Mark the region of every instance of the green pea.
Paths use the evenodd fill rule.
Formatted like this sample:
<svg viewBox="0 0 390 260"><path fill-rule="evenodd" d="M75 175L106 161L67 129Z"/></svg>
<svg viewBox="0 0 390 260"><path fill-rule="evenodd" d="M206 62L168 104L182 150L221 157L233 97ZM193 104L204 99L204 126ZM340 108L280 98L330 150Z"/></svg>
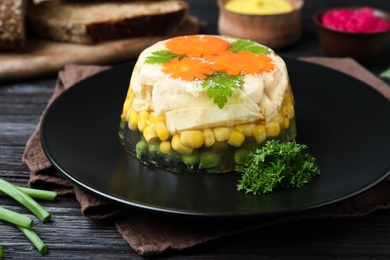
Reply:
<svg viewBox="0 0 390 260"><path fill-rule="evenodd" d="M125 129L126 125L127 127L127 122L123 121L121 121L119 127L121 129Z"/></svg>
<svg viewBox="0 0 390 260"><path fill-rule="evenodd" d="M249 153L247 149L241 148L242 149L238 149L235 153L234 158L236 164L245 164L248 153Z"/></svg>
<svg viewBox="0 0 390 260"><path fill-rule="evenodd" d="M221 159L221 157L219 154L212 152L205 152L201 154L200 159L200 163L202 168L211 168L216 166L220 163Z"/></svg>
<svg viewBox="0 0 390 260"><path fill-rule="evenodd" d="M294 118L290 120L290 125L288 129L289 139L292 140L296 138L297 133L296 129L296 125L295 118Z"/></svg>
<svg viewBox="0 0 390 260"><path fill-rule="evenodd" d="M185 164L194 165L198 163L199 163L200 159L199 158L199 154L195 153L189 155L183 154L182 156L182 160Z"/></svg>
<svg viewBox="0 0 390 260"><path fill-rule="evenodd" d="M147 148L149 148L149 152L152 153L160 153L159 148L160 142L155 142L157 141L146 144L150 147Z"/></svg>
<svg viewBox="0 0 390 260"><path fill-rule="evenodd" d="M170 149L169 153L166 156L171 160L180 160L180 158L181 154L177 152L173 149Z"/></svg>
<svg viewBox="0 0 390 260"><path fill-rule="evenodd" d="M148 145L146 141L144 140L139 141L136 145L136 153L138 158L139 158L148 151Z"/></svg>

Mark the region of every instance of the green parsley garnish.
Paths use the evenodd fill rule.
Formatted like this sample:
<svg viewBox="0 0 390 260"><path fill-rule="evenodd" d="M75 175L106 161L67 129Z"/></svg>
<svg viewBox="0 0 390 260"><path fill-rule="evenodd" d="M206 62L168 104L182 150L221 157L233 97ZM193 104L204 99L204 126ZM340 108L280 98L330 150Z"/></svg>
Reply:
<svg viewBox="0 0 390 260"><path fill-rule="evenodd" d="M227 97L231 97L233 93L233 89L237 89L243 85L244 81L242 76L231 76L224 72L215 72L210 76L205 79L202 83L203 88L207 89L207 94L209 98L213 99L214 103L217 104L221 110L227 102Z"/></svg>
<svg viewBox="0 0 390 260"><path fill-rule="evenodd" d="M268 48L264 46L261 46L252 41L243 39L241 39L234 41L231 45L231 46L230 50L236 53L240 51L246 51L251 52L255 54L267 54L268 52Z"/></svg>
<svg viewBox="0 0 390 260"><path fill-rule="evenodd" d="M232 96L233 92L233 89L237 89L243 86L244 81L242 76L231 76L224 72L214 72L212 75L201 81L201 84L203 88L207 89L207 94L209 98L213 99L214 103L217 104L220 109L224 107L227 102L227 98ZM246 51L251 52L255 54L267 54L269 50L267 47L258 45L258 44L249 40L239 39L231 43L230 50L236 53L240 51ZM160 51L155 51L149 56L145 58L145 63L150 64L161 64L165 63L170 62L171 59L176 58L182 59L187 56L183 55L175 54L167 50L158 50Z"/></svg>
<svg viewBox="0 0 390 260"><path fill-rule="evenodd" d="M248 153L245 165L241 165L236 167L237 172L242 174L237 186L239 191L245 191L245 193L251 193L255 195L268 193L278 188L298 188L309 182L313 178L320 175L320 170L314 157L307 153L302 153L303 150L307 149L307 146L303 144L298 144L294 141L282 143L275 140L270 140L262 147L252 152Z"/></svg>
<svg viewBox="0 0 390 260"><path fill-rule="evenodd" d="M381 72L379 76L383 78L387 78L390 79L390 67L388 68L384 71L382 73Z"/></svg>
<svg viewBox="0 0 390 260"><path fill-rule="evenodd" d="M152 64L160 64L169 62L172 58L177 58L181 59L185 57L185 56L172 53L172 52L165 50L162 50L158 51L152 52L152 55L147 57L146 58L145 63Z"/></svg>

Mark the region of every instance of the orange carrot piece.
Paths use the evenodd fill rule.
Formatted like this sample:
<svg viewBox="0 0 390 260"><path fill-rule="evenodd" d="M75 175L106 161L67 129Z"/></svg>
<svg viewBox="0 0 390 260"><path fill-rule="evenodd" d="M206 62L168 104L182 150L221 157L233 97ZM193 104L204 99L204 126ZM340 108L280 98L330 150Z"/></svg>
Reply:
<svg viewBox="0 0 390 260"><path fill-rule="evenodd" d="M200 60L186 57L180 60L178 58L174 58L169 62L163 64L163 72L170 75L171 77L176 79L179 78L186 81L191 81L196 78L201 79L206 79L207 75L211 75L213 72L208 63L203 62Z"/></svg>
<svg viewBox="0 0 390 260"><path fill-rule="evenodd" d="M226 50L230 47L230 43L223 39L217 37L211 36L207 36L192 35L188 36L181 36L173 38L166 42L166 46L168 50L176 54L189 56L196 57L201 57L205 55L215 54L215 53Z"/></svg>

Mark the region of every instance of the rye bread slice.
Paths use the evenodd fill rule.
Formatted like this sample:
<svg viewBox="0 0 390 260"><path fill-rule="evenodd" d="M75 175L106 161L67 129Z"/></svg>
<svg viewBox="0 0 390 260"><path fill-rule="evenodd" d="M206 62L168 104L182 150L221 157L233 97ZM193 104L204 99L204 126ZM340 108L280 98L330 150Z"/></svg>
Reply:
<svg viewBox="0 0 390 260"><path fill-rule="evenodd" d="M173 0L147 1L135 1L125 2L121 1L95 2L79 2L59 0L52 0L31 6L27 11L27 16L29 27L34 33L40 37L55 41L70 42L82 44L91 44L99 42L142 36L154 36L167 34L182 23L188 12L188 4L184 1Z"/></svg>
<svg viewBox="0 0 390 260"><path fill-rule="evenodd" d="M26 39L25 24L25 17L27 2L27 0L0 0L0 50L20 50L24 48Z"/></svg>

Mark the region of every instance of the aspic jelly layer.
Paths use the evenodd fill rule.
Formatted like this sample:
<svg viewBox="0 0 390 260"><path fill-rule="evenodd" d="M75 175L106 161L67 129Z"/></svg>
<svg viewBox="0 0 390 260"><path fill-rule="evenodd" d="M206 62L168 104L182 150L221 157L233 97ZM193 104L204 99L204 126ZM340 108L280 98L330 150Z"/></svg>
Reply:
<svg viewBox="0 0 390 260"><path fill-rule="evenodd" d="M292 141L296 136L295 114L293 97L289 89L286 94L277 115L267 122L262 120L229 126L225 126L186 130L174 133L169 133L166 123L165 117L154 117L150 111L135 111L130 108L123 110L127 113L122 114L119 132L120 139L126 151L144 163L166 169L175 172L197 172L220 173L233 171L237 165L245 163L246 156L249 152L261 147L267 140L276 139L282 142Z"/></svg>

